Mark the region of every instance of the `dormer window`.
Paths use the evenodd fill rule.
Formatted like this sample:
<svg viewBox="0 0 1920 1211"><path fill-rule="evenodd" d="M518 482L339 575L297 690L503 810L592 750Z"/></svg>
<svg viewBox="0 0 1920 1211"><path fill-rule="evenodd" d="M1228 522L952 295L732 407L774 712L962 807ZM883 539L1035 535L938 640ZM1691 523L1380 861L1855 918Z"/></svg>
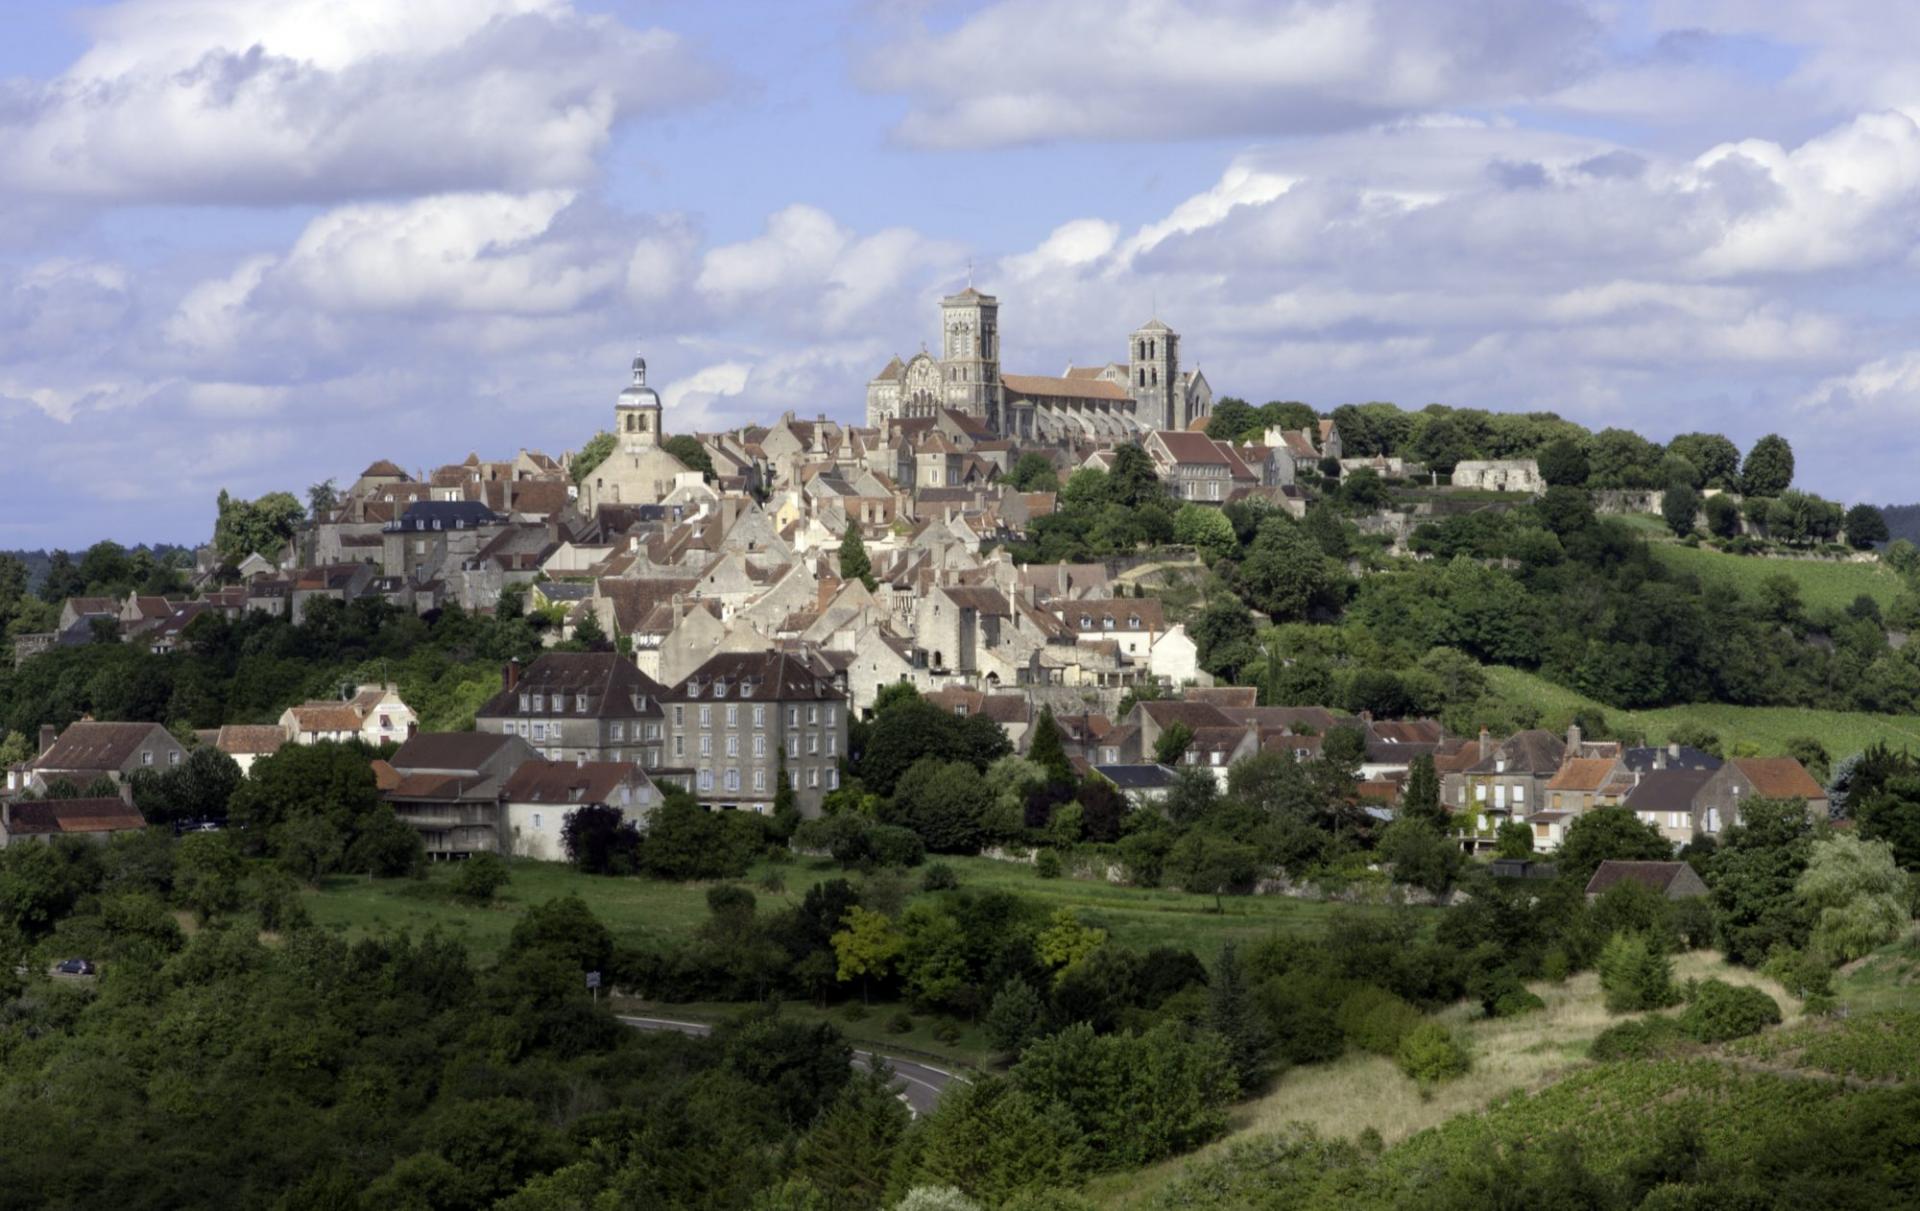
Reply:
<svg viewBox="0 0 1920 1211"><path fill-rule="evenodd" d="M579 713L586 713L588 709L588 701L587 696L584 693L576 695L575 699L576 711Z"/></svg>
<svg viewBox="0 0 1920 1211"><path fill-rule="evenodd" d="M713 696L717 699L725 697L727 689L727 679L723 677L715 679Z"/></svg>
<svg viewBox="0 0 1920 1211"><path fill-rule="evenodd" d="M519 710L526 711L530 709L530 699L528 693L521 693L519 696Z"/></svg>
<svg viewBox="0 0 1920 1211"><path fill-rule="evenodd" d="M545 710L545 700L543 695L535 693L532 697L532 710L537 713Z"/></svg>
<svg viewBox="0 0 1920 1211"><path fill-rule="evenodd" d="M1109 616L1102 619L1103 629L1110 631L1115 629L1115 619Z"/></svg>
<svg viewBox="0 0 1920 1211"><path fill-rule="evenodd" d="M1093 621L1090 615L1084 614L1080 618L1080 625L1082 629L1090 629Z"/></svg>
<svg viewBox="0 0 1920 1211"><path fill-rule="evenodd" d="M1130 629L1139 629L1141 625L1139 615L1131 615L1128 620Z"/></svg>

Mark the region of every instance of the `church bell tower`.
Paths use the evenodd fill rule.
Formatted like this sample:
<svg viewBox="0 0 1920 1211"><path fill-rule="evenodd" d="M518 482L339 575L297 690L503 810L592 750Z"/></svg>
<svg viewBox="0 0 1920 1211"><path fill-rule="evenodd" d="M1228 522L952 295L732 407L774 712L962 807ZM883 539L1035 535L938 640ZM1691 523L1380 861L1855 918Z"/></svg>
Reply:
<svg viewBox="0 0 1920 1211"><path fill-rule="evenodd" d="M998 305L996 297L982 293L969 284L962 292L942 298L942 342L940 362L946 406L983 419L997 433L1001 428L1001 385L999 364Z"/></svg>
<svg viewBox="0 0 1920 1211"><path fill-rule="evenodd" d="M1129 390L1135 400L1135 417L1144 426L1157 429L1179 429L1187 423L1178 386L1178 334L1157 318L1133 332L1130 337Z"/></svg>
<svg viewBox="0 0 1920 1211"><path fill-rule="evenodd" d="M617 398L615 432L622 448L629 452L637 452L657 446L661 439L662 403L657 393L646 385L646 363L644 357L636 355L632 362L632 381Z"/></svg>

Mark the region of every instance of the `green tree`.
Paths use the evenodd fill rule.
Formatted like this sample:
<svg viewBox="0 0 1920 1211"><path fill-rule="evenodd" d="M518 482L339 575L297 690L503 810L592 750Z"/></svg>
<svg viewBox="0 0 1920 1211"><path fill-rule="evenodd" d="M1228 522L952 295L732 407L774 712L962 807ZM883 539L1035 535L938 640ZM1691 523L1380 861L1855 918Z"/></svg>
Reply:
<svg viewBox="0 0 1920 1211"><path fill-rule="evenodd" d="M1549 486L1584 487L1589 475L1589 463L1581 443L1570 437L1562 437L1542 448L1537 457L1537 464L1542 477Z"/></svg>
<svg viewBox="0 0 1920 1211"><path fill-rule="evenodd" d="M1508 821L1499 825L1496 831L1496 857L1512 859L1525 859L1533 853L1532 831L1528 825L1520 821Z"/></svg>
<svg viewBox="0 0 1920 1211"><path fill-rule="evenodd" d="M1434 828L1444 832L1451 818L1440 803L1440 783L1432 755L1423 753L1416 756L1410 764L1408 777L1402 795L1402 815L1407 818L1424 821Z"/></svg>
<svg viewBox="0 0 1920 1211"><path fill-rule="evenodd" d="M1052 912L1047 926L1035 937L1035 952L1042 962L1058 973L1083 960L1106 942L1106 930L1082 924L1072 907L1063 907Z"/></svg>
<svg viewBox="0 0 1920 1211"><path fill-rule="evenodd" d="M1151 460L1137 443L1129 442L1116 447L1112 453L1107 483L1107 497L1112 503L1134 509L1149 505L1164 505L1168 499Z"/></svg>
<svg viewBox="0 0 1920 1211"><path fill-rule="evenodd" d="M871 563L857 523L850 519L839 547L838 558L840 578L845 581L858 580L870 590L877 586L871 571Z"/></svg>
<svg viewBox="0 0 1920 1211"><path fill-rule="evenodd" d="M1183 722L1177 720L1162 731L1155 743L1154 758L1156 763L1170 766L1179 764L1192 741L1193 735L1191 728Z"/></svg>
<svg viewBox="0 0 1920 1211"><path fill-rule="evenodd" d="M1233 942L1224 945L1209 974L1206 1024L1225 1042L1228 1061L1242 1093L1250 1093L1259 1086L1265 1075L1271 1040L1263 1018L1254 1005L1252 992Z"/></svg>
<svg viewBox="0 0 1920 1211"><path fill-rule="evenodd" d="M1255 639L1256 631L1252 613L1231 593L1214 596L1191 628L1191 636L1195 643L1198 663L1205 670L1230 682L1238 680L1239 673L1254 661L1258 652Z"/></svg>
<svg viewBox="0 0 1920 1211"><path fill-rule="evenodd" d="M1459 847L1446 839L1440 831L1424 820L1408 818L1394 821L1382 832L1378 845L1380 859L1392 865L1394 882L1421 887L1437 895L1447 892L1457 877L1464 859Z"/></svg>
<svg viewBox="0 0 1920 1211"><path fill-rule="evenodd" d="M1680 997L1672 982L1672 963L1664 951L1640 934L1623 932L1612 935L1602 950L1596 965L1609 1013L1625 1013L1664 1008L1677 1003Z"/></svg>
<svg viewBox="0 0 1920 1211"><path fill-rule="evenodd" d="M1727 539L1737 536L1740 531L1740 508L1733 499L1725 495L1717 495L1706 499L1704 505L1708 531L1716 537Z"/></svg>
<svg viewBox="0 0 1920 1211"><path fill-rule="evenodd" d="M698 439L689 435L677 435L666 439L661 444L661 449L675 458L690 470L699 471L708 483L715 478L715 470L710 456Z"/></svg>
<svg viewBox="0 0 1920 1211"><path fill-rule="evenodd" d="M452 893L459 899L472 906L481 907L491 903L497 892L511 881L511 874L505 862L499 855L487 851L471 855L461 864L450 885Z"/></svg>
<svg viewBox="0 0 1920 1211"><path fill-rule="evenodd" d="M277 555L305 519L305 512L299 501L289 492L268 493L252 501L234 499L223 490L219 493L213 544L222 558L236 563L250 554Z"/></svg>
<svg viewBox="0 0 1920 1211"><path fill-rule="evenodd" d="M1814 916L1810 944L1815 951L1836 963L1858 959L1899 936L1910 924L1908 879L1895 861L1892 847L1883 842L1867 841L1848 833L1838 833L1811 845L1807 867L1794 883L1794 895Z"/></svg>
<svg viewBox="0 0 1920 1211"><path fill-rule="evenodd" d="M1757 441L1749 451L1741 470L1741 490L1748 497L1775 498L1788 489L1793 482L1795 467L1794 455L1787 440L1776 434L1768 434Z"/></svg>
<svg viewBox="0 0 1920 1211"><path fill-rule="evenodd" d="M863 1002L868 1000L872 979L885 979L901 949L902 939L887 916L853 904L842 917L843 928L832 935L831 944L836 960L836 978L843 983L858 977L862 983Z"/></svg>
<svg viewBox="0 0 1920 1211"><path fill-rule="evenodd" d="M1259 873L1259 852L1251 845L1197 828L1181 837L1168 854L1165 863L1165 871L1188 893L1214 896L1217 913L1224 911L1222 896L1230 890L1250 884Z"/></svg>
<svg viewBox="0 0 1920 1211"><path fill-rule="evenodd" d="M1087 1142L1097 1166L1115 1169L1145 1165L1208 1141L1224 1130L1226 1109L1237 1089L1226 1046L1212 1033L1190 1034L1175 1022L1162 1022L1143 1034L1097 1034L1089 1024L1081 1021L1031 1045L1011 1072L1013 1083L1042 1102L1064 1105Z"/></svg>
<svg viewBox="0 0 1920 1211"><path fill-rule="evenodd" d="M1063 734L1052 712L1050 705L1043 705L1030 733L1027 759L1042 769L1051 780L1070 781L1073 776L1072 767L1065 752Z"/></svg>
<svg viewBox="0 0 1920 1211"><path fill-rule="evenodd" d="M1044 453L1037 451L1027 451L1016 461L1006 481L1011 487L1024 492L1053 492L1059 489L1058 475L1052 460Z"/></svg>
<svg viewBox="0 0 1920 1211"><path fill-rule="evenodd" d="M193 834L183 839L176 848L174 883L176 897L181 904L192 910L203 924L238 907L242 902L245 865L228 832Z"/></svg>
<svg viewBox="0 0 1920 1211"><path fill-rule="evenodd" d="M1673 846L1651 825L1643 822L1632 812L1621 806L1597 808L1575 817L1554 857L1561 878L1583 888L1604 860L1664 860L1672 858Z"/></svg>
<svg viewBox="0 0 1920 1211"><path fill-rule="evenodd" d="M1737 446L1720 434L1690 433L1677 436L1667 445L1668 453L1684 458L1697 472L1694 487L1733 490L1739 488L1739 472L1740 456Z"/></svg>
<svg viewBox="0 0 1920 1211"><path fill-rule="evenodd" d="M1722 949L1730 961L1751 966L1763 962L1777 945L1797 949L1804 944L1810 923L1809 909L1795 895L1795 885L1810 859L1812 829L1804 800L1772 799L1756 796L1741 803L1739 824L1728 830L1720 849L1708 860L1705 874L1717 911Z"/></svg>
<svg viewBox="0 0 1920 1211"><path fill-rule="evenodd" d="M1206 562L1213 563L1230 556L1238 549L1238 541L1232 525L1220 510L1188 501L1179 507L1174 516L1174 540L1178 543L1193 547Z"/></svg>
<svg viewBox="0 0 1920 1211"><path fill-rule="evenodd" d="M1003 1055L1016 1058L1031 1041L1040 1035L1045 1020L1045 1005L1037 992L1022 978L1015 976L1002 985L993 998L982 1024L987 1040Z"/></svg>
<svg viewBox="0 0 1920 1211"><path fill-rule="evenodd" d="M928 757L916 762L902 777L888 806L887 820L913 829L934 853L977 853L983 838L983 822L993 797L981 774L969 763Z"/></svg>
<svg viewBox="0 0 1920 1211"><path fill-rule="evenodd" d="M580 484L614 452L617 442L615 435L607 431L600 431L588 440L582 448L571 460L569 473L575 484Z"/></svg>
<svg viewBox="0 0 1920 1211"><path fill-rule="evenodd" d="M1305 621L1317 610L1328 608L1337 603L1339 579L1323 553L1285 516L1276 516L1262 523L1249 553L1241 565L1236 580L1247 602L1277 622Z"/></svg>
<svg viewBox="0 0 1920 1211"><path fill-rule="evenodd" d="M1890 535L1884 514L1875 506L1862 503L1854 506L1847 511L1844 518L1844 530L1848 544L1859 550L1867 550L1880 543L1888 541Z"/></svg>
<svg viewBox="0 0 1920 1211"><path fill-rule="evenodd" d="M1668 527L1676 536L1683 537L1694 533L1696 516L1701 506L1701 498L1691 485L1679 480L1670 482L1663 495L1662 506L1662 517Z"/></svg>
<svg viewBox="0 0 1920 1211"><path fill-rule="evenodd" d="M1242 439L1248 432L1261 428L1261 418L1254 408L1243 400L1229 396L1216 400L1205 431L1209 437L1217 441L1233 442Z"/></svg>

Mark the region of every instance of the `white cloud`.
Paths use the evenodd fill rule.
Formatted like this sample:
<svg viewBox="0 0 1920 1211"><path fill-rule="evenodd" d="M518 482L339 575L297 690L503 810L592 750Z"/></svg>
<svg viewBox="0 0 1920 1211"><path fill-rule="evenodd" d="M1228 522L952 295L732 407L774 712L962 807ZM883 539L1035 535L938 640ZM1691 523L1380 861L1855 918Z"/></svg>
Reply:
<svg viewBox="0 0 1920 1211"><path fill-rule="evenodd" d="M1070 139L1149 141L1225 133L1316 133L1371 124L1396 115L1459 105L1498 103L1548 92L1581 75L1595 51L1599 25L1573 0L1463 0L1447 4L1398 0L1001 0L944 33L921 30L871 53L862 66L862 81L875 90L906 94L913 105L897 132L904 141L930 147L981 147Z"/></svg>
<svg viewBox="0 0 1920 1211"><path fill-rule="evenodd" d="M761 236L707 251L694 284L702 301L721 315L748 313L767 319L786 331L817 336L842 335L883 321L915 296L917 286L932 272L958 263L959 248L905 228L887 228L863 237L817 207L796 203L771 215Z"/></svg>
<svg viewBox="0 0 1920 1211"><path fill-rule="evenodd" d="M595 177L596 161L617 122L715 96L720 74L674 33L630 28L609 17L580 13L566 0L125 0L90 17L93 44L61 77L44 84L14 83L0 99L0 151L15 191L115 202L168 201L272 204L400 193L577 186Z"/></svg>

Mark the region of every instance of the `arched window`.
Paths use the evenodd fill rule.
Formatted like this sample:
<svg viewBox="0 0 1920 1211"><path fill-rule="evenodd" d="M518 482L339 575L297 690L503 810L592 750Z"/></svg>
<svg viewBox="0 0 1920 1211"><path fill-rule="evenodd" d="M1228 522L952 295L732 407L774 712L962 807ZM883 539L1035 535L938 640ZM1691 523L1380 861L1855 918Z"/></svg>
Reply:
<svg viewBox="0 0 1920 1211"><path fill-rule="evenodd" d="M1153 385L1158 385L1157 370L1157 365L1151 369L1151 381Z"/></svg>
<svg viewBox="0 0 1920 1211"><path fill-rule="evenodd" d="M1144 368L1137 370L1138 380L1137 378L1138 385L1145 385L1146 381L1146 372Z"/></svg>

